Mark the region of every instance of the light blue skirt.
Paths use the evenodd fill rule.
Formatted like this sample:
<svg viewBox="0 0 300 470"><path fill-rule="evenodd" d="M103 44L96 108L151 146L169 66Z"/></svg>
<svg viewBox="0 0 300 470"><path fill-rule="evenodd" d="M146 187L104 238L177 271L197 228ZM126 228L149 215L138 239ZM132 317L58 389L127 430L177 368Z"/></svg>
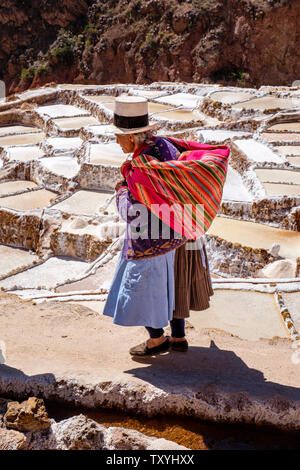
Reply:
<svg viewBox="0 0 300 470"><path fill-rule="evenodd" d="M154 328L162 328L168 325L168 323L173 317L173 311L175 307L175 294L174 267L175 249L165 254L147 259L125 261L120 255L112 283L104 309L103 314L104 315L113 317L113 323L125 326L148 326Z"/></svg>

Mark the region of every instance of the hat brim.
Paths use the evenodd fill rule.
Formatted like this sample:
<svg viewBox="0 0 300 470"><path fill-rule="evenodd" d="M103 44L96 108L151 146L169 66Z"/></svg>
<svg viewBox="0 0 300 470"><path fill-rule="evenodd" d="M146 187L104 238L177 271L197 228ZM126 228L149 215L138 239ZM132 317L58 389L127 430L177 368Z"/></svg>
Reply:
<svg viewBox="0 0 300 470"><path fill-rule="evenodd" d="M121 135L128 134L133 134L140 133L148 131L157 129L159 127L159 123L157 122L153 123L149 123L149 125L143 127L137 128L128 129L124 128L120 128L112 124L112 132L116 134L123 134Z"/></svg>

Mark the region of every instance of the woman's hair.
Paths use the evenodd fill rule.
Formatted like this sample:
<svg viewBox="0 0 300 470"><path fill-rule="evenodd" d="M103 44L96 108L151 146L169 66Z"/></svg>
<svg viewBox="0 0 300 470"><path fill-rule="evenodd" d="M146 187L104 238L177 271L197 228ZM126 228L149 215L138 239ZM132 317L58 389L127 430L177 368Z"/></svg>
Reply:
<svg viewBox="0 0 300 470"><path fill-rule="evenodd" d="M136 143L137 144L139 145L144 142L148 143L152 143L151 137L153 137L153 133L148 131L149 132L145 131L147 132L142 132L133 134L134 139Z"/></svg>

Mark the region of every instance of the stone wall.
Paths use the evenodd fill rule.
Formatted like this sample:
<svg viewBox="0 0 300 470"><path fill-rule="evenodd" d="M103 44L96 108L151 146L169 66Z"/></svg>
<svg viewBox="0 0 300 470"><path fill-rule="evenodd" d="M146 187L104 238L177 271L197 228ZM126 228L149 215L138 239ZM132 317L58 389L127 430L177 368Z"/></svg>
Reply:
<svg viewBox="0 0 300 470"><path fill-rule="evenodd" d="M298 211L293 210L294 207L300 204L300 197L285 197L279 198L277 198L256 200L258 201L246 202L223 201L221 207L221 213L230 217L241 220L247 220L255 222L270 223L287 230L300 231L300 207Z"/></svg>
<svg viewBox="0 0 300 470"><path fill-rule="evenodd" d="M217 236L211 235L206 235L206 247L209 258L210 269L217 273L226 274L235 277L242 277L255 276L256 273L266 265L278 259L273 256L264 249L255 249L251 247L244 246L239 243L235 243L229 242Z"/></svg>
<svg viewBox="0 0 300 470"><path fill-rule="evenodd" d="M93 189L114 190L115 186L120 179L120 171L119 167L98 165L95 165L87 163L82 163L80 170L78 174L74 179L79 184L81 188L86 189Z"/></svg>
<svg viewBox="0 0 300 470"><path fill-rule="evenodd" d="M15 211L7 209L0 209L0 243L12 246L14 246L36 251L38 245L40 234L41 211L34 211L25 214Z"/></svg>
<svg viewBox="0 0 300 470"><path fill-rule="evenodd" d="M101 240L90 234L77 234L66 232L62 232L57 229L56 228L51 235L50 247L53 254L57 256L66 256L90 262L94 261L97 258L107 249L111 242L111 240Z"/></svg>
<svg viewBox="0 0 300 470"><path fill-rule="evenodd" d="M34 182L40 186L42 186L51 191L53 191L59 194L65 194L73 191L77 188L78 184L75 180L64 176L55 174L50 171L38 160L31 160L26 162L20 161L9 161L5 155L3 158L5 162L5 168L1 168L0 173L0 181L11 180L25 180Z"/></svg>
<svg viewBox="0 0 300 470"><path fill-rule="evenodd" d="M292 212L291 216L295 219L295 223L297 228L297 231L300 231L300 206L298 207L296 207Z"/></svg>

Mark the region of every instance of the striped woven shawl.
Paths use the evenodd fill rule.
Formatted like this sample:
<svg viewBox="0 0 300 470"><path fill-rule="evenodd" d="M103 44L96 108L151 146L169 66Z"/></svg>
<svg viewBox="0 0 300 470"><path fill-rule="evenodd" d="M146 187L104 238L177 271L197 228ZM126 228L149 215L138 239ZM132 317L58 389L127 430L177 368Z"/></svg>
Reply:
<svg viewBox="0 0 300 470"><path fill-rule="evenodd" d="M230 151L228 146L213 146L184 141L180 139L172 139L167 139L183 152L177 160L165 161L161 162L145 153L141 153L142 146L136 151L131 162L131 172L128 167L125 175L129 189L134 198L145 206L178 233L190 239L200 238L209 228L219 210L227 171L228 159Z"/></svg>

